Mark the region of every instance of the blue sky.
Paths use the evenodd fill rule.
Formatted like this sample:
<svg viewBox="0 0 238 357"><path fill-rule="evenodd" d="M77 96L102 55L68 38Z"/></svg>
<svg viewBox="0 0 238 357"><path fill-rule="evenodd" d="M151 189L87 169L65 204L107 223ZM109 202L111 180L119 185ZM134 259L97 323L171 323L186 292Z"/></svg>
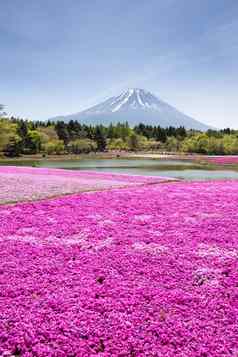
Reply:
<svg viewBox="0 0 238 357"><path fill-rule="evenodd" d="M118 94L129 87L140 87L151 91L161 98L194 118L218 127L238 126L238 0L71 0L12 0L1 2L0 25L0 103L6 104L6 112L27 118L43 120L57 115L77 112L101 101L109 96Z"/></svg>

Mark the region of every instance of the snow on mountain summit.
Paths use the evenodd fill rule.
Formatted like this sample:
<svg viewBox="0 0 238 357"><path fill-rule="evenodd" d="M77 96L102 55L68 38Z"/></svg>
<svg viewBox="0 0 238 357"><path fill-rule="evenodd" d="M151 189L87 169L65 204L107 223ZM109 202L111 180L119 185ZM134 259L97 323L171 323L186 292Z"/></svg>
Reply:
<svg viewBox="0 0 238 357"><path fill-rule="evenodd" d="M83 112L84 114L112 112L113 113L120 111L133 110L141 110L145 109L156 110L160 110L161 103L156 96L149 92L139 88L131 88L124 92L118 96L110 98L104 102L89 109Z"/></svg>
<svg viewBox="0 0 238 357"><path fill-rule="evenodd" d="M109 125L110 123L125 122L127 121L132 127L141 123L165 127L172 126L176 127L183 126L188 129L206 130L210 127L186 115L160 99L150 92L139 88L130 88L120 94L120 95L112 97L90 108L75 114L64 116L55 117L50 119L55 121L60 120L67 122L71 120L75 120L88 125L94 125L98 124Z"/></svg>

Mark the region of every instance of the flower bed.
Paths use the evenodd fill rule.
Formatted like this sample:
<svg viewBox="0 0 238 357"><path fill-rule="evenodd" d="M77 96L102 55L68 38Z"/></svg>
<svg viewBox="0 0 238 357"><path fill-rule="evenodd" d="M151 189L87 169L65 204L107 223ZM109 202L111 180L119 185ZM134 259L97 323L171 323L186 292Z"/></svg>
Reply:
<svg viewBox="0 0 238 357"><path fill-rule="evenodd" d="M87 193L37 202L0 206L0 355L52 357L127 356L173 357L238 356L238 234L237 222L238 182L211 182L175 183Z"/></svg>
<svg viewBox="0 0 238 357"><path fill-rule="evenodd" d="M214 164L221 165L237 165L238 163L238 156L208 156L204 158L207 159L205 160Z"/></svg>
<svg viewBox="0 0 238 357"><path fill-rule="evenodd" d="M128 175L112 174L94 172L53 169L22 167L0 166L0 204L3 203L25 201L41 199L48 197L52 197L62 195L76 193L86 191L91 191L107 189L117 187L123 187L162 182L170 180L165 178L159 177L132 176Z"/></svg>

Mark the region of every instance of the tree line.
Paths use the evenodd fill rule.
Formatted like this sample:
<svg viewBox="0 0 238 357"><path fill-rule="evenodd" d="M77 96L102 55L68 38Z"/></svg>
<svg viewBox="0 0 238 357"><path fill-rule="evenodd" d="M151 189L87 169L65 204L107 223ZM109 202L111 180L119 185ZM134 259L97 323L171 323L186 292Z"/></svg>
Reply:
<svg viewBox="0 0 238 357"><path fill-rule="evenodd" d="M238 154L238 131L229 129L219 130L208 130L206 133L193 130L187 130L183 127L173 127L163 128L159 126L146 125L142 123L137 126L130 128L127 122L123 123L111 124L107 127L102 125L86 125L72 120L67 123L61 121L55 122L29 121L13 117L9 118L1 114L4 108L0 105L0 153L9 157L16 157L22 155L29 155L41 153L49 155L70 154L78 154L94 152L102 152L108 150L120 151L157 150L175 152L195 153L204 154Z"/></svg>

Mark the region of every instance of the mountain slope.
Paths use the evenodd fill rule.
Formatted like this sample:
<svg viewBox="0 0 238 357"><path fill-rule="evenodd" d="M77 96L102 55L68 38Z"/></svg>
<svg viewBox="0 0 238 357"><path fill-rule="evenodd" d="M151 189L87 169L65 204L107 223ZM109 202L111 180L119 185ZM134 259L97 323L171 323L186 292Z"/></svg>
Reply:
<svg viewBox="0 0 238 357"><path fill-rule="evenodd" d="M134 126L142 122L149 125L160 125L161 127L174 126L174 127L183 126L188 129L206 130L210 127L184 114L168 104L162 101L151 93L142 89L135 88L133 89L129 89L118 96L112 97L101 103L81 112L74 114L65 116L61 116L50 119L53 120L61 120L67 122L71 120L75 120L87 124L100 124L109 125L111 122L116 123L119 121L123 122L128 121L130 126Z"/></svg>

